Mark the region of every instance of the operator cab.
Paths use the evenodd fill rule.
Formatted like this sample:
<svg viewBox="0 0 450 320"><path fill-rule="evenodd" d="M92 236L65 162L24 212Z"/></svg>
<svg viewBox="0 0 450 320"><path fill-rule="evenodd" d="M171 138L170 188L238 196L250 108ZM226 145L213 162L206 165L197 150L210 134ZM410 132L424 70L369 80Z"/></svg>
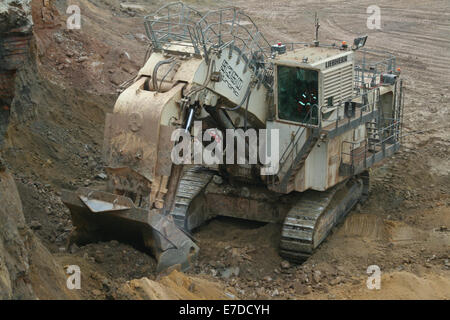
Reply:
<svg viewBox="0 0 450 320"><path fill-rule="evenodd" d="M344 50L338 47L305 47L282 54L276 55L274 62L276 66L275 70L276 119L281 122L285 122L293 124L318 126L321 120L321 114L324 114L324 118L329 119L332 113L338 105L351 97L353 93L353 52Z"/></svg>
<svg viewBox="0 0 450 320"><path fill-rule="evenodd" d="M302 123L318 124L318 104L319 78L317 70L281 65L277 66L278 82L278 119Z"/></svg>

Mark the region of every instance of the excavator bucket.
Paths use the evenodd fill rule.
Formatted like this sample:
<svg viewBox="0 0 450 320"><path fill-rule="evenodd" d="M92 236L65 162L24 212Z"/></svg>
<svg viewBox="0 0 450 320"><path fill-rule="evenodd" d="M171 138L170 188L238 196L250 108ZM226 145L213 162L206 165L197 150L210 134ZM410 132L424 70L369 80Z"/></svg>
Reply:
<svg viewBox="0 0 450 320"><path fill-rule="evenodd" d="M69 245L73 243L83 245L92 242L115 239L126 242L144 246L150 250L157 260L157 273L170 267L179 265L182 271L189 269L198 253L199 248L187 234L176 226L170 215L162 215L158 209L148 210L136 207L132 201L127 197L87 188L81 188L75 191L62 190L62 200L69 209L71 213L73 223L76 227L71 236Z"/></svg>

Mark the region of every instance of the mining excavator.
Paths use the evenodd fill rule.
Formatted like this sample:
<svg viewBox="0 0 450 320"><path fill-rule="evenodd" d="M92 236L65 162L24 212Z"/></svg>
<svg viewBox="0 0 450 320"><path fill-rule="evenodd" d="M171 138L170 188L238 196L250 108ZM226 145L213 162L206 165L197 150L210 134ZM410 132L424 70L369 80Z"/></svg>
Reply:
<svg viewBox="0 0 450 320"><path fill-rule="evenodd" d="M70 241L82 244L92 241L115 239L139 243L150 249L157 259L159 271L178 264L185 271L199 252L193 233L197 227L218 215L281 225L280 255L289 260L301 262L308 258L324 240L331 230L358 203L369 195L369 168L395 153L400 148L404 90L394 56L387 53L363 48L368 36L358 36L350 46L345 42L326 45L318 41L319 22L315 21L316 38L310 43L269 43L248 15L236 8L225 8L202 13L179 2L165 5L154 14L145 17L145 29L152 46L142 68L117 99L113 112L106 116L104 140L104 156L108 178L103 189L81 188L75 191L63 190L62 199L70 210L75 227ZM260 156L255 162L256 149Z"/></svg>

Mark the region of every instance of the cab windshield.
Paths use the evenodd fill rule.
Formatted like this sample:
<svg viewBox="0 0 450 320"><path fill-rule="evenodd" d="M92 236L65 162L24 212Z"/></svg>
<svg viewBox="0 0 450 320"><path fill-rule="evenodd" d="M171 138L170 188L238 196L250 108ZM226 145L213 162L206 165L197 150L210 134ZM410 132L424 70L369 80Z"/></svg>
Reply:
<svg viewBox="0 0 450 320"><path fill-rule="evenodd" d="M304 69L296 67L282 66L281 65L277 67L278 81L278 118L284 120L317 125L318 123L318 71L309 69Z"/></svg>

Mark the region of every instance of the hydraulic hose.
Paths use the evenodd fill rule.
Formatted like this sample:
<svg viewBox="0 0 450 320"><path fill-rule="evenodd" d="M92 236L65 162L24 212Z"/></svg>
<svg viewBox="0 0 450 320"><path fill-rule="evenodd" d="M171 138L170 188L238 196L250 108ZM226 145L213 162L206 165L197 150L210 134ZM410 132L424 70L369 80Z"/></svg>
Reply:
<svg viewBox="0 0 450 320"><path fill-rule="evenodd" d="M170 59L160 61L156 64L153 70L152 77L152 81L153 89L156 91L158 91L157 82L157 73L160 66L165 64L172 63L175 59L174 57L168 58Z"/></svg>

